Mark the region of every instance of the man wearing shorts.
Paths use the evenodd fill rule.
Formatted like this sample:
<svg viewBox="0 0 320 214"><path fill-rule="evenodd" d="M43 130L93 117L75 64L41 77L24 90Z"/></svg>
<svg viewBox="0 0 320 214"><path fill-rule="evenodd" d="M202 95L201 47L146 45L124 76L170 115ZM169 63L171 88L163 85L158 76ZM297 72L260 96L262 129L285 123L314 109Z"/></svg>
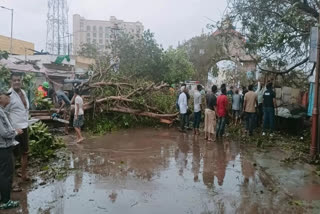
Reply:
<svg viewBox="0 0 320 214"><path fill-rule="evenodd" d="M80 95L79 89L76 89L74 93L75 99L75 109L74 120L73 125L77 135L77 141L75 142L79 143L84 140L81 133L81 128L84 124L84 115L83 104L83 100Z"/></svg>
<svg viewBox="0 0 320 214"><path fill-rule="evenodd" d="M212 141L213 141L213 138L211 137L215 136L216 122L216 105L217 97L216 99L217 86L213 85L211 91L212 89L212 92L207 94L206 99L205 119L205 129L204 127L205 135L205 140Z"/></svg>
<svg viewBox="0 0 320 214"><path fill-rule="evenodd" d="M11 76L11 87L9 91L11 93L10 98L10 103L6 108L9 113L14 129L20 129L24 132L16 137L16 139L19 143L14 149L14 154L16 158L21 159L21 175L22 181L28 181L29 179L27 175L28 156L29 146L28 133L29 101L26 94L24 90L21 89L22 85L22 76L14 72Z"/></svg>

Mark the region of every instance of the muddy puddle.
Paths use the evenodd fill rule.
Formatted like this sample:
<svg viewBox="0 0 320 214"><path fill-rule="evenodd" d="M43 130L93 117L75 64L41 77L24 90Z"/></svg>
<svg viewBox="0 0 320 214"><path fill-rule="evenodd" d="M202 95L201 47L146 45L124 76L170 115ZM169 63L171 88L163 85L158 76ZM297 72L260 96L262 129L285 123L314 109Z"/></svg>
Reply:
<svg viewBox="0 0 320 214"><path fill-rule="evenodd" d="M61 214L124 213L141 214L148 213L157 214L170 213L177 214L181 213L196 214L221 213L304 213L296 207L288 203L290 199L280 191L274 191L273 185L264 174L260 172L252 161L241 149L238 143L225 140L212 143L205 142L202 138L176 132L174 129L140 129L120 132L90 139L80 145L71 144L67 145L72 152L68 165L72 169L67 178L13 195L13 199L19 199L22 203L20 208L6 213L21 213L26 214L40 213Z"/></svg>

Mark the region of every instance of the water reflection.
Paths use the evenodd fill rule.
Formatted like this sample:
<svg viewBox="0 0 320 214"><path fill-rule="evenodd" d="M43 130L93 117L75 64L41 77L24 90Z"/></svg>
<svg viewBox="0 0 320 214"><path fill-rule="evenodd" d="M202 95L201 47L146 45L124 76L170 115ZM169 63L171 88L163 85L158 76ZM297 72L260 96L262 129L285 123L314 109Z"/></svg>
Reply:
<svg viewBox="0 0 320 214"><path fill-rule="evenodd" d="M226 140L210 143L191 135L181 134L171 130L134 130L136 131L121 132L90 140L81 145L68 145L72 153L70 166L75 170L65 181L52 184L42 189L31 191L28 202L30 213L37 213L40 206L43 214L48 210L52 213L103 213L107 209L111 213L210 213L214 211L218 213L265 213L272 208L280 205L275 197L267 197L266 190L263 196L268 198L261 202L262 198L260 191L263 186L255 169L249 159L242 155L239 144ZM50 196L44 199L40 198L48 190ZM46 200L52 203L35 203L40 200Z"/></svg>

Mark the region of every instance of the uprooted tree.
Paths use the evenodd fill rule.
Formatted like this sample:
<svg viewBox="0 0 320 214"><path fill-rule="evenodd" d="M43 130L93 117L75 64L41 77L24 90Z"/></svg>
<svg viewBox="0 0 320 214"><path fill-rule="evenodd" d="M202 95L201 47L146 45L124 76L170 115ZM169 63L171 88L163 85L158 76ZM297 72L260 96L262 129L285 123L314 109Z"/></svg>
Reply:
<svg viewBox="0 0 320 214"><path fill-rule="evenodd" d="M112 45L112 52L110 56L91 49L95 47L90 46L90 50L87 54L88 47L83 48L80 54L85 55L95 53L96 63L91 69L94 72L87 82L83 83L80 87L82 91L90 94L84 107L86 109L93 109L93 113L110 112L114 112L165 120L172 122L177 116L175 106L176 94L169 90L171 84L178 83L189 79L194 74L194 69L186 54L183 50L169 49L165 51L156 42L153 35L150 31L146 31L141 37L134 38L126 34L118 34ZM120 62L119 68L115 69L111 59L119 56Z"/></svg>
<svg viewBox="0 0 320 214"><path fill-rule="evenodd" d="M108 112L114 112L130 114L158 119L174 120L177 115L175 112L173 107L175 103L175 95L170 93L168 84L162 82L157 84L149 81L142 81L137 79L124 78L117 74L115 76L110 68L97 72L86 82L81 85L81 90L85 92L88 91L90 95L84 106L84 110L93 109L95 113Z"/></svg>

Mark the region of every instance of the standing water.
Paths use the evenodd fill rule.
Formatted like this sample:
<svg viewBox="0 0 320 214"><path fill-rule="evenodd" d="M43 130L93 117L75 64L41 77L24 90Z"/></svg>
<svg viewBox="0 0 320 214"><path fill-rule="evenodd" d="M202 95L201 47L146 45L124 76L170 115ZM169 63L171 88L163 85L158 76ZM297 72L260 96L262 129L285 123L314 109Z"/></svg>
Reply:
<svg viewBox="0 0 320 214"><path fill-rule="evenodd" d="M6 213L21 213L26 214L40 213L65 214L74 213L78 214L107 213L157 214L170 213L176 214L183 213L197 214L218 213L301 213L288 205L288 198L283 194L270 191L270 182L266 182L267 178L257 170L251 161L249 155L242 151L238 143L225 140L214 142L206 142L200 137L179 133L171 129L138 129L124 131L88 140L78 145L69 143L68 147L72 152L69 167L73 169L66 179L13 195L21 201L21 207L16 210L7 211Z"/></svg>

